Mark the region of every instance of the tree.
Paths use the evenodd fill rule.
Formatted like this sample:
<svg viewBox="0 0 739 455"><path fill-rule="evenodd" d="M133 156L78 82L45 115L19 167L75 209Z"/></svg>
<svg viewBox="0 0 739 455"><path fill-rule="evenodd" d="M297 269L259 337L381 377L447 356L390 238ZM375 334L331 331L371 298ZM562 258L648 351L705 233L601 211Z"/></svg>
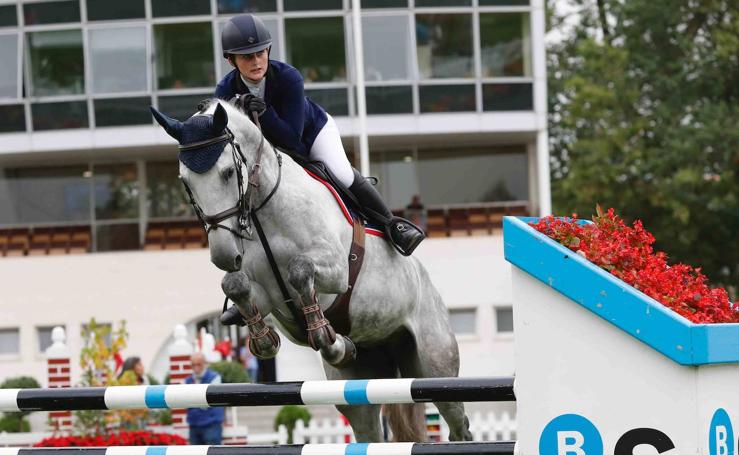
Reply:
<svg viewBox="0 0 739 455"><path fill-rule="evenodd" d="M657 248L668 252L672 260L698 266L715 282L737 289L739 285L739 168L739 17L739 4L734 0L569 0L578 13L579 21L567 29L560 14L550 8L550 24L561 32L562 40L551 45L548 51L549 81L549 122L553 205L558 214L578 213L583 218L592 214L597 203L614 208L627 220L641 219L657 239Z"/></svg>

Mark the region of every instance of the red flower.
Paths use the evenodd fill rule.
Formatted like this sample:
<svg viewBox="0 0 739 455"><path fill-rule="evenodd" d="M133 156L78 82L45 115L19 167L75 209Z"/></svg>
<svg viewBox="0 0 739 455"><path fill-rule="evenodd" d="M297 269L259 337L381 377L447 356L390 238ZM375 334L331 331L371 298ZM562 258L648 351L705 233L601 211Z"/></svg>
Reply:
<svg viewBox="0 0 739 455"><path fill-rule="evenodd" d="M187 445L187 440L178 435L163 433L154 433L149 431L139 430L137 431L121 431L105 435L91 436L76 436L54 437L47 438L34 445L34 447L97 447L120 446L156 446L179 445Z"/></svg>
<svg viewBox="0 0 739 455"><path fill-rule="evenodd" d="M586 258L590 261L691 321L695 323L739 323L739 306L733 308L724 289L708 287L706 278L699 269L683 264L668 265L666 253L654 252L652 246L655 240L652 234L645 230L641 222L636 220L630 228L617 216L611 207L605 214L598 207L598 215L594 217L592 224L578 224L577 216L567 219L555 218L551 216L540 219L538 223L531 223L532 227Z"/></svg>

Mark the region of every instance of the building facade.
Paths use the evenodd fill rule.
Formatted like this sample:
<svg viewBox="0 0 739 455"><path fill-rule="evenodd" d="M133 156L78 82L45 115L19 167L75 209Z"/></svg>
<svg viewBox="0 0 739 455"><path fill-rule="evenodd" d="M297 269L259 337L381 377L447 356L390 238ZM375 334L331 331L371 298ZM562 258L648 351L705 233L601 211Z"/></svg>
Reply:
<svg viewBox="0 0 739 455"><path fill-rule="evenodd" d="M265 21L274 39L271 57L297 66L305 80L305 93L336 118L349 157L359 168L351 0L0 0L0 167L0 256L24 256L0 260L0 349L0 379L15 373L43 374L43 351L54 325L66 326L73 351L80 348L79 328L92 316L105 323L128 319L131 355L140 355L149 368L159 373L167 340L175 323L188 323L192 329L218 315L220 272L207 261L207 251L140 252L154 236L152 226L194 219L177 176L176 143L151 121L149 105L184 121L200 100L212 96L215 84L231 69L220 53L220 30L231 15L253 11ZM519 207L531 214L550 212L546 118L546 83L543 0L361 0L361 14L371 174L379 178L379 188L392 208L403 209L416 194L428 209L430 230L433 210L448 214L460 207L472 218L474 209L484 209L483 237L429 239L417 250L450 308L462 349L463 375L509 374L513 373L511 299L499 232L488 225L490 208ZM321 374L310 350L278 363L278 380ZM438 236L469 235L475 226L442 219ZM47 257L57 246L62 253L77 250L96 254ZM56 243L54 232L67 235Z"/></svg>

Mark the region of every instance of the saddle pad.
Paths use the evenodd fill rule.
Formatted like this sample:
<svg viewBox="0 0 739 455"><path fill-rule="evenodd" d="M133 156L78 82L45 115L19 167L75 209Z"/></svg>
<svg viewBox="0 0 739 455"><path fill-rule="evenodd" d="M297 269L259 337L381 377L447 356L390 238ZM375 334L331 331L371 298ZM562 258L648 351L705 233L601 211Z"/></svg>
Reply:
<svg viewBox="0 0 739 455"><path fill-rule="evenodd" d="M350 225L353 225L353 219L360 217L348 208L347 204L333 186L328 182L306 168L303 168L310 176L324 185L331 193L337 202L345 218ZM364 224L366 234L384 238L384 233L380 225L369 223L365 221Z"/></svg>

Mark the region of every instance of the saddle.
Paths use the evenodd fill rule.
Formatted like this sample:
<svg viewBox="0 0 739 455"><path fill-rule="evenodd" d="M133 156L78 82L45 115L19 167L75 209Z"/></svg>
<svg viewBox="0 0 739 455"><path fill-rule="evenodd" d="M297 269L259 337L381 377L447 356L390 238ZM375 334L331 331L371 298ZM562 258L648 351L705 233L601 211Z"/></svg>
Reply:
<svg viewBox="0 0 739 455"><path fill-rule="evenodd" d="M275 147L276 149L292 158L295 162L305 169L312 177L317 178L330 185L336 192L348 209L352 218L360 220L365 227L371 229L372 234L384 237L383 228L372 220L352 192L341 183L326 166L323 162L317 161L312 161L290 150L279 147ZM377 179L373 177L367 177L371 180L376 184Z"/></svg>

